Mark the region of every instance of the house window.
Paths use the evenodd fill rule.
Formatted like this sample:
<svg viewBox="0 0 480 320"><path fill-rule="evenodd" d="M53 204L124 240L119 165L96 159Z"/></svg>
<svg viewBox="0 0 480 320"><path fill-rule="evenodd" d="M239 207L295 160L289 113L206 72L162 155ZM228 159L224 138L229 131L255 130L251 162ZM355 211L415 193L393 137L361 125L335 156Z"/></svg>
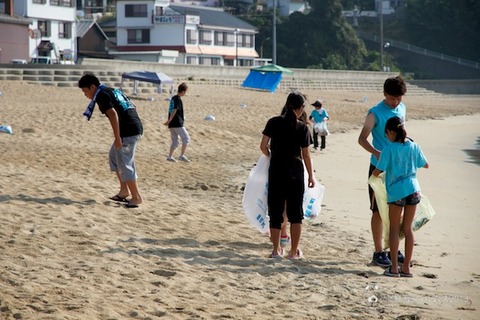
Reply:
<svg viewBox="0 0 480 320"><path fill-rule="evenodd" d="M51 30L50 21L45 21L39 20L38 23L38 28L41 32L41 36L44 37L50 37L51 35Z"/></svg>
<svg viewBox="0 0 480 320"><path fill-rule="evenodd" d="M187 65L188 64L196 65L197 63L197 57L193 56L187 56L186 61Z"/></svg>
<svg viewBox="0 0 480 320"><path fill-rule="evenodd" d="M250 48L254 47L253 42L253 35L244 35L243 40L243 47L246 47Z"/></svg>
<svg viewBox="0 0 480 320"><path fill-rule="evenodd" d="M127 31L127 43L131 44L150 43L150 30L148 29L130 29L128 30Z"/></svg>
<svg viewBox="0 0 480 320"><path fill-rule="evenodd" d="M222 32L215 32L215 39L214 44L216 45L223 46L224 44L224 33Z"/></svg>
<svg viewBox="0 0 480 320"><path fill-rule="evenodd" d="M125 7L125 17L147 17L148 15L147 8L147 4L139 4L135 5L131 4L126 4Z"/></svg>
<svg viewBox="0 0 480 320"><path fill-rule="evenodd" d="M71 23L65 22L60 22L58 26L59 33L58 36L60 38L70 39L72 34L72 27Z"/></svg>
<svg viewBox="0 0 480 320"><path fill-rule="evenodd" d="M187 44L196 44L197 42L197 35L196 30L187 30Z"/></svg>
<svg viewBox="0 0 480 320"><path fill-rule="evenodd" d="M46 0L32 0L32 3L41 4L45 4L46 2Z"/></svg>
<svg viewBox="0 0 480 320"><path fill-rule="evenodd" d="M55 6L61 6L68 7L72 7L72 0L50 0L50 5Z"/></svg>
<svg viewBox="0 0 480 320"><path fill-rule="evenodd" d="M155 16L163 16L165 14L165 10L164 7L160 6L155 6Z"/></svg>
<svg viewBox="0 0 480 320"><path fill-rule="evenodd" d="M200 57L199 60L199 64L202 65L220 65L220 58L212 57Z"/></svg>
<svg viewBox="0 0 480 320"><path fill-rule="evenodd" d="M200 30L200 44L211 45L212 43L212 32L210 31L206 31L202 30L201 32Z"/></svg>
<svg viewBox="0 0 480 320"><path fill-rule="evenodd" d="M227 33L226 36L226 46L235 46L235 34L233 33Z"/></svg>

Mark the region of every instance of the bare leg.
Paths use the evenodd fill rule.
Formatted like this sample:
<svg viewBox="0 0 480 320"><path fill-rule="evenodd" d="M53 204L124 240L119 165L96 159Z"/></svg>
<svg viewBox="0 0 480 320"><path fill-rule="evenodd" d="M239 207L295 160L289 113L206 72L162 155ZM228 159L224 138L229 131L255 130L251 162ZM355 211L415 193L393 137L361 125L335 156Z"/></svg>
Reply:
<svg viewBox="0 0 480 320"><path fill-rule="evenodd" d="M131 205L138 205L142 203L144 201L143 200L138 190L137 181L138 180L131 180L124 182L127 184L128 188L129 189L132 196L132 197L128 204Z"/></svg>
<svg viewBox="0 0 480 320"><path fill-rule="evenodd" d="M412 224L414 219L416 209L416 205L407 205L405 207L403 223L402 229L405 235L405 259L402 265L402 273L410 273L410 265L413 254L414 240L414 236L412 228Z"/></svg>
<svg viewBox="0 0 480 320"><path fill-rule="evenodd" d="M273 246L273 253L277 255L281 255L281 249L282 251L280 244L280 234L281 230L280 229L270 228L270 236Z"/></svg>
<svg viewBox="0 0 480 320"><path fill-rule="evenodd" d="M389 238L391 259L391 272L396 273L398 269L398 257L399 237L401 218L401 214L403 209L404 208L396 205L390 204L389 205L390 232Z"/></svg>
<svg viewBox="0 0 480 320"><path fill-rule="evenodd" d="M378 211L374 211L372 215L371 222L371 227L374 245L375 247L375 252L379 252L383 251L383 242L382 244L383 238L382 240L383 234L383 228L382 221L380 215Z"/></svg>
<svg viewBox="0 0 480 320"><path fill-rule="evenodd" d="M172 145L170 148L169 155L169 157L172 157L173 155L173 153L175 149Z"/></svg>
<svg viewBox="0 0 480 320"><path fill-rule="evenodd" d="M284 211L283 214L283 222L281 228L281 237L283 238L288 237L287 228L288 220L286 215L286 211Z"/></svg>
<svg viewBox="0 0 480 320"><path fill-rule="evenodd" d="M185 153L185 149L186 151L187 146L188 145L184 144L181 146L181 155L184 155ZM172 152L173 154L173 151Z"/></svg>
<svg viewBox="0 0 480 320"><path fill-rule="evenodd" d="M120 185L120 189L117 195L122 198L127 198L130 194L129 189L126 182L122 182L121 176L118 170L116 171L115 171Z"/></svg>
<svg viewBox="0 0 480 320"><path fill-rule="evenodd" d="M290 224L291 242L291 250L290 252L292 256L296 254L299 246L300 236L301 238L302 224L300 223L292 223L294 224Z"/></svg>

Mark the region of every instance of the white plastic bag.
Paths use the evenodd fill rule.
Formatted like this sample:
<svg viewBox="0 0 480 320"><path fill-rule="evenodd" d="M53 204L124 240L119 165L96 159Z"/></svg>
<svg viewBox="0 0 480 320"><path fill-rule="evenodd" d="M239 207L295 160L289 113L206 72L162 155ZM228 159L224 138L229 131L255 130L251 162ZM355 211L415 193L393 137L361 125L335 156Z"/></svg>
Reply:
<svg viewBox="0 0 480 320"><path fill-rule="evenodd" d="M384 181L384 174L376 178L373 174L368 181L375 193L375 198L381 218L383 227L383 233L384 247L385 249L389 248L389 233L390 229L389 210L387 200L386 189ZM412 226L413 231L417 231L434 217L435 212L427 197L421 192L421 201L417 206ZM405 234L401 231L399 235L399 239L403 239Z"/></svg>
<svg viewBox="0 0 480 320"><path fill-rule="evenodd" d="M256 229L265 234L269 234L268 197L268 173L270 162L270 156L261 155L256 165L250 172L246 183L242 202L243 206L243 210L248 220ZM308 174L304 163L305 187L305 191L303 201L304 216L307 222L312 222L320 213L325 187L318 182L315 178L315 188L308 188Z"/></svg>
<svg viewBox="0 0 480 320"><path fill-rule="evenodd" d="M326 121L322 121L322 122L315 123L313 128L315 132L322 136L326 136L330 134L329 133L327 126Z"/></svg>

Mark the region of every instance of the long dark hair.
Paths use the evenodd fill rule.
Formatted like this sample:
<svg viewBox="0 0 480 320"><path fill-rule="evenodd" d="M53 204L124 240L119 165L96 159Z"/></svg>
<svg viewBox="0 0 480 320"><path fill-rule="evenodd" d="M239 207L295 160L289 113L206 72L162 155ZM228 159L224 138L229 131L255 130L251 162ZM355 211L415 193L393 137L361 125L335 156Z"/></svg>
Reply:
<svg viewBox="0 0 480 320"><path fill-rule="evenodd" d="M405 142L406 137L407 139L407 134L403 124L400 118L395 116L387 120L385 128L385 132L387 132L387 130L396 132L396 136L394 142L406 143Z"/></svg>
<svg viewBox="0 0 480 320"><path fill-rule="evenodd" d="M297 114L293 111L302 108L305 104L306 99L305 95L298 91L294 91L289 94L287 98L286 102L283 108L282 113L287 121L288 121L290 127L296 128L297 124Z"/></svg>

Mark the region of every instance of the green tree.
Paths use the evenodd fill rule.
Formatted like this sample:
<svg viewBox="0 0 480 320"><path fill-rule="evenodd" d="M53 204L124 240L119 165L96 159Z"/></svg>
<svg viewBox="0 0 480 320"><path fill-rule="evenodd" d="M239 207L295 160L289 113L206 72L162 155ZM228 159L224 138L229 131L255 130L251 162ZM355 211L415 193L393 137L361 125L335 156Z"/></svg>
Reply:
<svg viewBox="0 0 480 320"><path fill-rule="evenodd" d="M356 35L355 31L342 15L342 8L340 0L311 0L312 11L306 15L297 12L292 14L282 23L277 26L277 60L279 64L291 67L306 68L321 68L325 69L356 70L364 69L365 65L364 58L367 54L364 44Z"/></svg>
<svg viewBox="0 0 480 320"><path fill-rule="evenodd" d="M480 61L480 1L476 0L407 0L407 11L405 28L407 32L405 33L406 39L402 40L428 49L446 54L476 61Z"/></svg>

